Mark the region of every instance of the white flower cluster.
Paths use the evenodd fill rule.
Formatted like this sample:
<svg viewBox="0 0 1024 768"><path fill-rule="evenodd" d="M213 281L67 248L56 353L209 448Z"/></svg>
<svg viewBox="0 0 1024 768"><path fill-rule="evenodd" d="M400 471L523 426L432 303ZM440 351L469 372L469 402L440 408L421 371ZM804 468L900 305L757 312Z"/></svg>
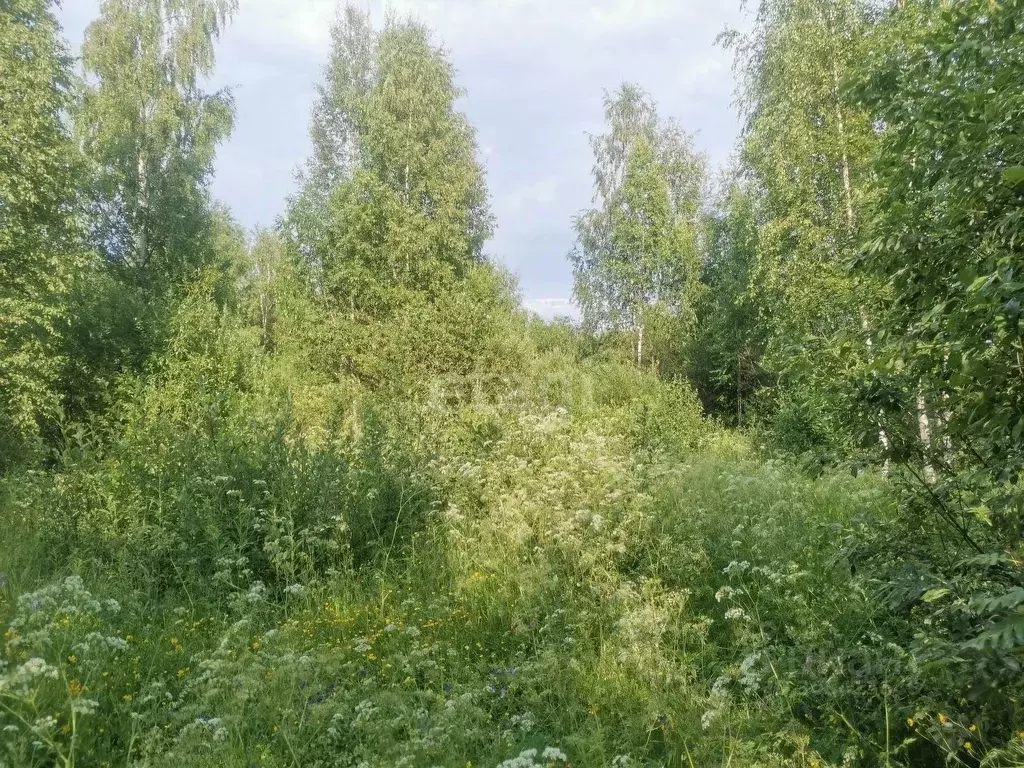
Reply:
<svg viewBox="0 0 1024 768"><path fill-rule="evenodd" d="M728 709L731 699L728 689L731 679L727 676L720 676L716 680L712 687L709 699L710 708L702 714L701 721L701 725L704 730L709 729L721 716Z"/></svg>
<svg viewBox="0 0 1024 768"><path fill-rule="evenodd" d="M735 607L727 610L724 615L726 620L737 620L739 621L746 620L747 616L746 612L741 608Z"/></svg>
<svg viewBox="0 0 1024 768"><path fill-rule="evenodd" d="M0 693L9 690L17 690L23 695L27 695L30 689L41 679L56 679L59 672L57 668L50 665L42 658L34 657L28 660L8 673L0 675Z"/></svg>
<svg viewBox="0 0 1024 768"><path fill-rule="evenodd" d="M538 762L538 749L528 749L523 751L516 757L503 762L496 768L551 768L559 763L568 764L568 756L561 750L554 747L547 747L539 754L540 762Z"/></svg>

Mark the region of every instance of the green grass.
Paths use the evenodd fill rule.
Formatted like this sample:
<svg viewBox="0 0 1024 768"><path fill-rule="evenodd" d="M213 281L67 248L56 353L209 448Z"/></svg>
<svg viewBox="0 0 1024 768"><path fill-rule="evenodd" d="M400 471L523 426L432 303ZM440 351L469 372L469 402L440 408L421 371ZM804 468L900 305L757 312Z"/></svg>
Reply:
<svg viewBox="0 0 1024 768"><path fill-rule="evenodd" d="M860 516L889 514L892 502L883 482L869 477L827 476L817 479L755 457L743 438L702 422L679 392L622 370L630 383L610 392L608 368L574 369L572 387L545 385L527 396L374 409L357 434L306 445L287 423L261 418L251 398L240 396L200 440L156 404L159 388L140 399L149 411L107 452L7 483L3 525L19 534L1 546L9 586L0 593L0 619L7 628L0 720L6 730L1 760L13 765L180 765L495 766L508 759L516 765L639 766L840 764L844 749L871 749L862 701L831 692L829 665L878 620L865 596L849 586L849 567L837 557L839 536ZM74 534L62 547L85 582L62 583L63 565L52 557L54 529ZM48 665L34 676L23 665L35 657Z"/></svg>
<svg viewBox="0 0 1024 768"><path fill-rule="evenodd" d="M197 766L486 767L911 766L970 765L988 738L1010 745L986 765L1015 765L1017 742L1003 722L975 718L956 678L909 653L917 628L911 611L895 610L882 599L863 547L898 514L896 492L879 475L833 471L810 476L795 466L765 457L744 437L704 419L689 388L660 381L613 356L583 357L554 335L515 341L536 346L514 375L429 379L400 393L372 392L354 380L296 374L293 360L263 355L253 334L230 323L212 323L199 306L172 353L146 379L126 388L107 421L72 431L50 467L10 474L0 482L0 625L0 766Z"/></svg>

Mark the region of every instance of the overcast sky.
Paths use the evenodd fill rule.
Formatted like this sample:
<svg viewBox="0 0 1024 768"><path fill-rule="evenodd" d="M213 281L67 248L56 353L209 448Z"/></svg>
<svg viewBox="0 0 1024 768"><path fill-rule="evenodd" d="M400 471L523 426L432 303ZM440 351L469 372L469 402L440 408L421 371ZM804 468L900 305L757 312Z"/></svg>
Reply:
<svg viewBox="0 0 1024 768"><path fill-rule="evenodd" d="M603 92L626 79L638 83L658 100L661 115L678 117L715 164L723 162L734 145L737 132L730 55L714 45L715 36L727 26L741 26L740 0L387 0L359 0L379 24L386 8L418 17L433 29L457 66L459 83L468 92L461 105L476 129L499 228L487 251L517 272L527 304L546 316L570 312L572 276L566 256L573 243L571 217L591 202L591 159L586 133L601 130ZM219 152L214 192L245 226L272 225L294 187L293 174L308 152L307 122L315 85L327 56L335 0L241 0L239 13L219 44L216 84L233 86L237 105L236 131ZM64 0L59 16L74 50L78 49L85 26L97 13L100 0Z"/></svg>

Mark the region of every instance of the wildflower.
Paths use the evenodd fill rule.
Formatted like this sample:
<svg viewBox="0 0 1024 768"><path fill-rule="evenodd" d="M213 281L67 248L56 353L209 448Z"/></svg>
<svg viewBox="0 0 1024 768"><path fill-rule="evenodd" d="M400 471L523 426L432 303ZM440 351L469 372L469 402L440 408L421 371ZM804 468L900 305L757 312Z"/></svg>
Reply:
<svg viewBox="0 0 1024 768"><path fill-rule="evenodd" d="M971 724L968 729L970 732L975 733L978 731L978 726L975 724Z"/></svg>
<svg viewBox="0 0 1024 768"><path fill-rule="evenodd" d="M968 741L965 741L963 746L967 751L971 751L973 748L972 742Z"/></svg>
<svg viewBox="0 0 1024 768"><path fill-rule="evenodd" d="M73 713L86 715L93 714L99 709L99 702L91 699L75 699L70 706ZM100 727L99 731L102 733L104 729Z"/></svg>
<svg viewBox="0 0 1024 768"><path fill-rule="evenodd" d="M16 673L18 677L24 680L30 680L39 677L47 677L52 679L56 679L58 675L58 670L50 666L42 659L37 657L33 657L20 666Z"/></svg>
<svg viewBox="0 0 1024 768"><path fill-rule="evenodd" d="M82 683L76 679L70 681L68 687L69 695L76 698L81 695L84 689Z"/></svg>
<svg viewBox="0 0 1024 768"><path fill-rule="evenodd" d="M189 674L189 669L187 668L178 669L177 676L179 679L183 678Z"/></svg>
<svg viewBox="0 0 1024 768"><path fill-rule="evenodd" d="M915 723L914 719L912 717L908 717L906 723L907 721L908 726L912 728L914 727Z"/></svg>
<svg viewBox="0 0 1024 768"><path fill-rule="evenodd" d="M73 665L73 664L77 663L78 659L79 658L75 655L73 654L68 656L68 663Z"/></svg>
<svg viewBox="0 0 1024 768"><path fill-rule="evenodd" d="M945 725L949 722L949 720L942 712L938 713L938 719L940 723L940 724Z"/></svg>

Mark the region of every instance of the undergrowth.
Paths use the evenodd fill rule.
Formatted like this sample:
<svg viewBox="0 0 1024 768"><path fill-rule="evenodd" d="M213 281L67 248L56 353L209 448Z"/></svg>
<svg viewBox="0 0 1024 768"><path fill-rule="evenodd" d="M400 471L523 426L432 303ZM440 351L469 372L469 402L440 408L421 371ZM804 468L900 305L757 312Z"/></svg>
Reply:
<svg viewBox="0 0 1024 768"><path fill-rule="evenodd" d="M540 327L520 330L531 348L514 375L470 371L457 380L435 377L397 397L342 378L319 386L312 373L291 384L281 358L262 353L256 336L199 300L183 309L171 354L145 377L131 380L111 419L72 428L48 466L6 477L2 489L0 715L2 765L269 766L823 766L967 763L986 738L984 724L953 717L954 700L920 707L937 685L904 646L915 630L907 616L885 610L857 565L851 544L896 513L894 495L880 476L826 473L817 477L759 455L744 437L704 419L689 387L660 381L613 356L581 354L569 332Z"/></svg>

